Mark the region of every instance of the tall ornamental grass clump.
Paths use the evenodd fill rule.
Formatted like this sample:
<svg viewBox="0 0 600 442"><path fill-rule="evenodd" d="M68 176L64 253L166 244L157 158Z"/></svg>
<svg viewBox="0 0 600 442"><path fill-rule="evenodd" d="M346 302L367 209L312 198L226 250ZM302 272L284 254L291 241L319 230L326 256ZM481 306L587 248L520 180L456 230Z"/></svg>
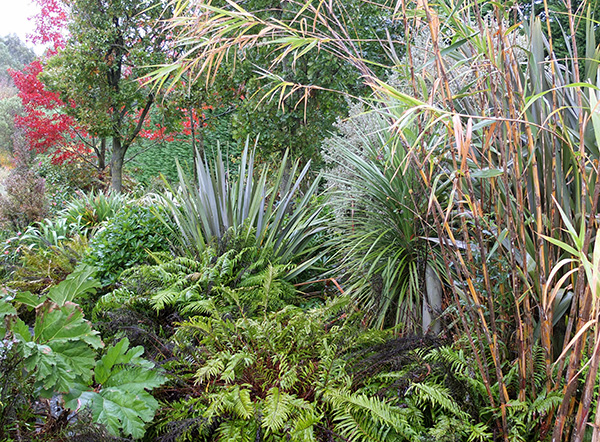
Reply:
<svg viewBox="0 0 600 442"><path fill-rule="evenodd" d="M595 26L583 3L576 11L568 0L565 14L556 18L545 1L542 16L520 17L500 3L441 1L433 4L426 1L385 3L378 6L404 29L402 41L383 41L390 59L386 67L402 81L394 84L375 72L382 72L367 59L341 1L306 2L291 21L277 21L244 9L242 2L229 2L221 8L212 2L195 2L192 10L186 2L176 1L178 12L170 23L186 56L154 73L159 84L175 71L175 81L186 72L214 75L225 55L237 51L240 55L261 44L273 48L273 65L293 62L315 50L325 51L355 66L371 91L372 106L388 120L388 130L398 136L407 155L405 170L412 170L428 193L426 212L414 216L428 217L435 228L447 279L449 313L455 320L452 331L466 336L475 367L482 376L490 407L495 410L496 440L521 440L513 411L545 395L563 395L563 404L549 406L537 416L537 425L528 437L579 442L585 438L600 440L600 427L590 426L593 399L598 390L596 379L600 361L594 272L586 271L598 227L600 116L598 109L598 51L594 36ZM303 101L319 86L297 84L267 72L264 77L271 82L267 97ZM543 370L535 363L532 349L537 342L544 350ZM550 17L566 23L564 36L553 34ZM568 57L557 57L554 48L557 40L565 40ZM582 25L587 35L582 47L576 35Z"/></svg>

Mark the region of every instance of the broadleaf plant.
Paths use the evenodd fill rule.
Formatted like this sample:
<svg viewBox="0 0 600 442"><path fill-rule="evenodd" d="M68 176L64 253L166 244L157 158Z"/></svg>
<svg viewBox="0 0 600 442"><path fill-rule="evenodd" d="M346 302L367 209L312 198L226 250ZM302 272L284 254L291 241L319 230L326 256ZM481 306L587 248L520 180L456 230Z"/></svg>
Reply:
<svg viewBox="0 0 600 442"><path fill-rule="evenodd" d="M166 379L163 375L154 370L154 364L140 357L144 351L141 346L129 348L129 341L126 337L113 346L109 348L101 359L96 362L94 372L94 384L82 385L75 385L65 397L65 403L68 408L78 410L89 407L95 422L105 425L111 434L118 436L121 429L124 434L136 438L141 438L145 431L145 424L152 420L159 404L147 390L155 388L163 384Z"/></svg>
<svg viewBox="0 0 600 442"><path fill-rule="evenodd" d="M4 294L0 299L0 339L15 344L26 382L34 384L35 394L47 398L59 395L64 395L66 407L72 410L90 409L94 422L106 426L109 432L115 435L120 433L137 438L143 437L146 423L152 420L159 403L146 391L159 386L165 381L165 377L154 369L154 364L140 357L144 351L142 347L129 348L129 341L125 338L108 348L101 358L97 360L97 351L104 346L99 334L84 317L83 310L75 301L95 290L100 283L92 277L95 269L85 266L78 269L64 281L50 289L49 294L38 297L30 293ZM19 317L19 311L25 308L35 308L35 319L32 327ZM31 403L37 398L31 397Z"/></svg>
<svg viewBox="0 0 600 442"><path fill-rule="evenodd" d="M49 300L46 300L36 308L36 318L33 331L19 318L14 314L8 318L7 325L8 331L19 344L20 353L24 359L24 368L33 376L37 388L41 396L50 397L56 393L67 393L74 381L85 382L91 378L91 371L94 366L95 350L103 346L98 332L92 329L90 322L84 319L83 311L76 303L67 302L61 307ZM8 302L6 297L3 302Z"/></svg>

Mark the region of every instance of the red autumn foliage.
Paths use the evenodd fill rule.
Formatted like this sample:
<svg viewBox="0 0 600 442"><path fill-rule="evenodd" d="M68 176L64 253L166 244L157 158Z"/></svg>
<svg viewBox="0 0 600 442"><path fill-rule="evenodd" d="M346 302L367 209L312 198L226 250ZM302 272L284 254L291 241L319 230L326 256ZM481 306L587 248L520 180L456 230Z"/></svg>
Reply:
<svg viewBox="0 0 600 442"><path fill-rule="evenodd" d="M40 153L52 152L54 164L61 164L81 154L89 155L91 151L81 141L75 142L79 137L86 136L86 131L77 125L75 119L61 111L67 106L60 98L59 94L48 90L39 78L43 68L42 62L38 58L21 71L10 70L10 73L17 88L24 107L24 114L15 118L16 125L23 130L30 150ZM60 0L34 0L40 7L41 13L31 18L35 22L36 33L29 36L33 43L47 45L51 45L45 56L52 56L59 49L65 46L65 39L67 24L68 12L64 2ZM73 102L69 106L76 106Z"/></svg>
<svg viewBox="0 0 600 442"><path fill-rule="evenodd" d="M194 127L198 128L207 126L206 120L206 116L203 111L199 114L196 109L192 109L192 116ZM183 133L188 136L192 134L191 127L192 129L192 122L189 116L189 111L186 109L182 109L182 111L186 117L182 122L183 129ZM207 105L203 105L201 110L212 110L214 106Z"/></svg>
<svg viewBox="0 0 600 442"><path fill-rule="evenodd" d="M40 60L36 60L21 71L9 71L17 88L24 107L24 114L15 118L16 125L23 129L30 149L40 153L52 152L53 156L53 162L60 164L79 153L89 155L89 150L80 142L74 142L78 135L84 135L85 131L78 126L74 118L60 111L65 107L65 103L60 99L59 94L47 90L44 85L39 79L39 75L43 70ZM68 144L69 149L65 149Z"/></svg>
<svg viewBox="0 0 600 442"><path fill-rule="evenodd" d="M43 44L41 45L51 44L50 52L54 53L60 48L64 47L66 42L65 36L67 27L68 13L64 1L58 0L33 0L39 5L41 12L30 19L35 22L36 33L29 36L31 41L36 44Z"/></svg>

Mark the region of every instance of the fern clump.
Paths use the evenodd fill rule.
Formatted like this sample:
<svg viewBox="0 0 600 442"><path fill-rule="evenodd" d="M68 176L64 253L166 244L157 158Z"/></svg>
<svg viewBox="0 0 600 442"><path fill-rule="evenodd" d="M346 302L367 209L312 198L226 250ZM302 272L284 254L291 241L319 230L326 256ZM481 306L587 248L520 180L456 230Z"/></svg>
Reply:
<svg viewBox="0 0 600 442"><path fill-rule="evenodd" d="M284 441L440 441L447 442L495 440L495 421L500 418L501 408L489 406L487 387L499 398L498 386L486 386L469 349L462 340L451 343L431 337L394 337L388 332L363 330L361 316L352 312L347 298L336 298L323 307L306 311L292 306L258 317L224 318L214 304L206 303L203 316L192 317L180 324L173 338L176 358L168 368L177 375L180 397L165 405L153 431L169 440L252 440L259 435L261 440ZM536 422L548 416L560 402L560 394L539 396L535 401L511 401L506 417L512 426L511 440L538 440Z"/></svg>
<svg viewBox="0 0 600 442"><path fill-rule="evenodd" d="M252 316L262 312L273 311L298 302L296 290L289 280L289 275L296 268L291 264L279 264L277 259L273 257L269 250L261 249L254 245L254 238L250 237L244 241L232 241L225 247L233 247L219 253L224 244L207 247L200 254L198 258L178 257L174 258L165 254L152 254L156 264L133 267L124 271L120 279L120 288L101 299L96 308L96 312L105 312L107 307L127 306L133 308L150 306L159 313L168 310L173 310L184 317L204 312L208 303L213 303L220 308L221 313L235 316L244 315Z"/></svg>
<svg viewBox="0 0 600 442"><path fill-rule="evenodd" d="M188 379L186 386L179 384L181 397L163 407L154 431L165 440L217 440L240 441L247 440L292 441L406 441L431 440L445 428L453 426L466 441L472 434L469 413L461 407L461 401L436 377L428 378L414 367L414 352L430 353L437 347L414 340L415 345L404 350L404 362L395 365L381 364L371 378L358 375L365 361L379 351L386 342L391 342L389 332L366 332L361 325L362 318L352 310L347 298L341 297L329 301L325 306L306 311L293 306L259 317L241 317L235 320L224 318L215 306L207 304L204 316L193 317L181 323L174 336L176 360L169 365L169 370L180 374L178 380ZM410 376L411 369L417 376Z"/></svg>

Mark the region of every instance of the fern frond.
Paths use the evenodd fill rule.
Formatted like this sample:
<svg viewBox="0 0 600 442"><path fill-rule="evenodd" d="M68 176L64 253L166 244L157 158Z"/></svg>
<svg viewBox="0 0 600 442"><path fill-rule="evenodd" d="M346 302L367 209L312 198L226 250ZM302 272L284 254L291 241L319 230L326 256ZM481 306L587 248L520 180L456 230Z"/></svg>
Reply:
<svg viewBox="0 0 600 442"><path fill-rule="evenodd" d="M183 322L178 324L178 328L175 334L175 338L182 341L188 341L186 338L199 337L201 340L204 336L212 334L213 329L213 321L209 318L199 316L195 316Z"/></svg>
<svg viewBox="0 0 600 442"><path fill-rule="evenodd" d="M182 308L181 312L184 314L200 314L211 315L218 314L218 312L213 299L201 299L196 301L191 301L187 303Z"/></svg>
<svg viewBox="0 0 600 442"><path fill-rule="evenodd" d="M469 437L466 442L478 442L493 441L493 433L490 432L488 427L483 423L479 423L475 425L471 425L469 432Z"/></svg>
<svg viewBox="0 0 600 442"><path fill-rule="evenodd" d="M435 420L433 428L430 428L427 433L431 438L431 440L440 441L446 441L453 440L457 441L462 440L465 434L464 427L468 425L468 421L463 421L454 417L445 415L441 415ZM447 436L452 435L451 439Z"/></svg>
<svg viewBox="0 0 600 442"><path fill-rule="evenodd" d="M163 310L167 306L174 305L179 298L181 293L177 290L170 287L156 293L151 299L151 303L153 308L157 311Z"/></svg>
<svg viewBox="0 0 600 442"><path fill-rule="evenodd" d="M279 371L280 375L279 380L279 384L282 389L290 391L299 381L297 371L295 366L289 363L285 355L281 355L283 356L276 359L279 363Z"/></svg>
<svg viewBox="0 0 600 442"><path fill-rule="evenodd" d="M224 369L221 374L221 378L224 382L229 383L233 382L236 378L236 370L240 365L245 368L251 366L255 361L255 356L252 354L244 350L230 356L227 361Z"/></svg>
<svg viewBox="0 0 600 442"><path fill-rule="evenodd" d="M314 407L311 406L308 410L303 413L294 421L293 426L290 432L290 439L295 442L316 442L314 431L314 427L321 422L322 415L316 415L314 412Z"/></svg>
<svg viewBox="0 0 600 442"><path fill-rule="evenodd" d="M389 430L384 427L381 427L377 424L361 415L348 410L348 411L336 413L336 422L335 429L347 440L353 442L384 442L388 441L387 436Z"/></svg>
<svg viewBox="0 0 600 442"><path fill-rule="evenodd" d="M276 387L272 387L267 393L264 404L263 409L264 414L262 422L263 427L273 432L277 432L281 430L287 422L292 410L293 397Z"/></svg>
<svg viewBox="0 0 600 442"><path fill-rule="evenodd" d="M132 308L137 305L145 306L149 303L149 299L138 295L124 287L119 288L99 298L92 311L92 318L95 322L102 316L104 312L111 310L123 308L123 307Z"/></svg>
<svg viewBox="0 0 600 442"><path fill-rule="evenodd" d="M409 390L415 393L417 401L421 403L430 403L434 408L438 407L445 411L465 420L469 420L470 418L469 414L461 410L460 406L456 402L447 388L437 384L425 383L413 383Z"/></svg>
<svg viewBox="0 0 600 442"><path fill-rule="evenodd" d="M546 416L553 410L561 404L563 400L563 394L559 391L554 391L552 392L543 394L538 396L533 403L529 406L529 410L527 416L528 422L533 422L538 420L542 417Z"/></svg>
<svg viewBox="0 0 600 442"><path fill-rule="evenodd" d="M239 419L232 419L221 423L218 430L219 440L230 442L251 442L255 440L256 432L255 425L247 421Z"/></svg>
<svg viewBox="0 0 600 442"><path fill-rule="evenodd" d="M234 398L234 410L236 414L240 417L244 419L248 419L252 417L254 413L254 406L252 402L250 397L250 393L248 389L241 389L237 386L231 393Z"/></svg>
<svg viewBox="0 0 600 442"><path fill-rule="evenodd" d="M215 358L208 361L201 367L196 371L195 375L196 381L198 384L216 377L224 370L224 365L223 361L219 358Z"/></svg>
<svg viewBox="0 0 600 442"><path fill-rule="evenodd" d="M402 409L390 405L379 399L356 393L352 394L341 392L328 394L324 399L331 404L335 411L336 415L336 429L339 425L339 432L354 441L369 441L400 440L397 438L414 439L417 435L407 421Z"/></svg>

